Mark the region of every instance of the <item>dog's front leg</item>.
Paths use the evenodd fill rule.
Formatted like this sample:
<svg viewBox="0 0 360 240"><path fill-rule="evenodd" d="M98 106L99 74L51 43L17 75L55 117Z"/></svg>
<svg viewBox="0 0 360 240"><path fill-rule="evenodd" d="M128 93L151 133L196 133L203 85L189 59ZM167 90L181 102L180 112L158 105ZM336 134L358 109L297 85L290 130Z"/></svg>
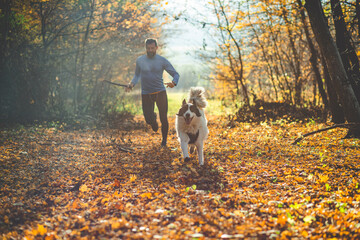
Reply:
<svg viewBox="0 0 360 240"><path fill-rule="evenodd" d="M186 141L181 141L181 148L183 153L184 161L187 162L190 160L189 154L188 151L188 142Z"/></svg>
<svg viewBox="0 0 360 240"><path fill-rule="evenodd" d="M204 165L204 157L203 148L203 144L201 143L200 143L196 144L196 145L198 153L199 163L200 165Z"/></svg>

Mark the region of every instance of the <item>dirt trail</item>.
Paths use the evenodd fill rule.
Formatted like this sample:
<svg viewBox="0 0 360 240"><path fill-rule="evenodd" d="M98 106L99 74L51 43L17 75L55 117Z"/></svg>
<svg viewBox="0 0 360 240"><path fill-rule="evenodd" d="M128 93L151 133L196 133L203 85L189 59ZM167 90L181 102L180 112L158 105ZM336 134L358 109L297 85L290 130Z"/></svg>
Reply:
<svg viewBox="0 0 360 240"><path fill-rule="evenodd" d="M206 166L198 167L197 156L188 164L183 163L173 127L174 119L170 118L171 126L168 148L160 148L161 134L151 132L149 128L130 130L103 129L83 130L62 130L58 128L31 127L18 130L0 131L2 141L0 161L0 232L4 238L68 239L82 238L87 239L110 238L133 239L161 239L262 238L281 238L292 237L307 238L332 237L353 238L360 237L359 186L359 140L340 140L342 130L335 130L305 140L298 146L290 145L299 134L323 127L315 124L240 124L232 128L226 126L226 121L210 118L209 124L210 134L205 146Z"/></svg>

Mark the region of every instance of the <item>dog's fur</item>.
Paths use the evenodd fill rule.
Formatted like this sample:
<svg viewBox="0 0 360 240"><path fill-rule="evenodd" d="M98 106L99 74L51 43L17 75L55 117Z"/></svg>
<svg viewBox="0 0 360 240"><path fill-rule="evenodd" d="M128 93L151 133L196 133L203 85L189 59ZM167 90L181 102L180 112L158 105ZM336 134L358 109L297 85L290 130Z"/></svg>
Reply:
<svg viewBox="0 0 360 240"><path fill-rule="evenodd" d="M190 160L188 149L189 145L191 154L196 146L198 154L199 164L202 165L204 164L204 156L203 152L204 142L208 135L209 131L207 125L207 120L205 116L204 109L207 105L206 97L204 96L205 92L204 88L200 87L191 87L189 94L188 103L184 98L182 106L176 116L175 126L178 138L182 149L183 155L185 162Z"/></svg>

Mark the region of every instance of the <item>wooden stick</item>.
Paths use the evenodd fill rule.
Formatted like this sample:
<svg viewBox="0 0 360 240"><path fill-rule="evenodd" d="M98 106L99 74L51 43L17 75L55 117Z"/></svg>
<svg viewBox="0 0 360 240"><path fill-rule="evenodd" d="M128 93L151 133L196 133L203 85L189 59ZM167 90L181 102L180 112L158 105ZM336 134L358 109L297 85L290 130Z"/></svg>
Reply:
<svg viewBox="0 0 360 240"><path fill-rule="evenodd" d="M102 81L105 82L115 85L123 87L128 87L128 85L124 84L117 83L106 80Z"/></svg>

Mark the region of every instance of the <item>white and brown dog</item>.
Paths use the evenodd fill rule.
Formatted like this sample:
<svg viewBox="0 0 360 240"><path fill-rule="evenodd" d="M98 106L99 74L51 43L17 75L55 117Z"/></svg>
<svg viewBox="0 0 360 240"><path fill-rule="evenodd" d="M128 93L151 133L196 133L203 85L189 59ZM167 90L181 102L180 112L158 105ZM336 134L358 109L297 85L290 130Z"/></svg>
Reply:
<svg viewBox="0 0 360 240"><path fill-rule="evenodd" d="M183 153L184 161L186 162L190 160L188 149L189 145L191 154L196 146L197 149L200 166L204 164L204 155L203 150L204 146L204 142L208 135L209 131L207 125L207 120L203 109L207 106L207 102L205 96L204 97L205 92L204 88L200 87L191 87L189 94L188 103L184 98L182 106L176 116L175 126L177 134L181 147Z"/></svg>

